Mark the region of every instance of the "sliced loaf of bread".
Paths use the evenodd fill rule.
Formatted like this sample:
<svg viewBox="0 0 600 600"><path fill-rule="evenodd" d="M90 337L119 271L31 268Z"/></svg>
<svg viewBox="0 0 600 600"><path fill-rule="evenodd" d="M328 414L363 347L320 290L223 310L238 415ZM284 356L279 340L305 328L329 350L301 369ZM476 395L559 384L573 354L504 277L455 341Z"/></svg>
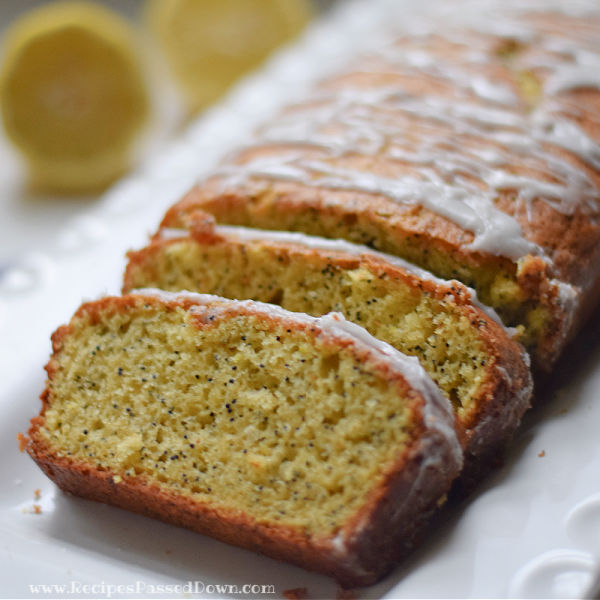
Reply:
<svg viewBox="0 0 600 600"><path fill-rule="evenodd" d="M260 303L230 301L215 296L148 291L84 304L69 323L55 332L41 414L33 419L26 448L42 470L64 490L177 524L240 546L331 575L348 587L376 582L414 543L421 529L444 498L463 461L452 408L415 358L407 357L336 313L317 319Z"/></svg>
<svg viewBox="0 0 600 600"><path fill-rule="evenodd" d="M197 220L192 234L182 230L162 230L146 248L130 254L124 282L124 292L141 287L154 287L172 291L183 289L240 299L248 299L279 304L285 309L319 316L332 311L337 311L402 352L416 357L454 405L459 420L466 432L466 455L469 466L494 465L501 448L515 430L529 404L532 388L528 357L522 348L497 321L493 312L484 312L468 288L456 281L442 281L396 257L381 254L363 246L295 233L263 231L227 226L215 226L210 216Z"/></svg>

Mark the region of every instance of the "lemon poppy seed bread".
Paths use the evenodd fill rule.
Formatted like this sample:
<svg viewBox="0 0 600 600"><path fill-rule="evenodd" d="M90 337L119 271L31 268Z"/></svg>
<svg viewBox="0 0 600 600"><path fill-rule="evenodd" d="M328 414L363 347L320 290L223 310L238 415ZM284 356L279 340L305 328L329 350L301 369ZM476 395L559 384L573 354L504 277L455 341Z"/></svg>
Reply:
<svg viewBox="0 0 600 600"><path fill-rule="evenodd" d="M342 238L406 258L444 278L457 279L476 289L481 300L495 308L507 325L517 328L537 367L548 370L598 299L600 291L600 92L598 87L600 18L597 2L578 3L579 15L571 14L568 2L555 11L535 11L535 4L484 3L482 9L471 4L458 23L448 7L440 6L441 20L430 14L412 30L406 18L404 34L383 42L352 62L351 68L320 83L307 99L284 110L169 211L162 222L165 227L186 226L189 215L199 208L214 215L219 223L280 230L292 230L332 238Z"/></svg>
<svg viewBox="0 0 600 600"><path fill-rule="evenodd" d="M55 332L41 414L32 420L27 450L43 471L64 490L161 519L337 577L345 586L375 582L414 542L419 530L443 498L462 465L462 453L450 405L414 358L407 357L335 314L316 319L268 305L190 294L173 294L151 290L121 297L111 297L83 305L69 323Z"/></svg>
<svg viewBox="0 0 600 600"><path fill-rule="evenodd" d="M161 231L147 248L130 253L124 280L123 292L142 287L155 287L172 291L183 289L235 298L275 303L286 309L318 316L333 311L339 311L348 319L364 327L375 337L389 343L401 352L417 357L432 378L454 405L459 420L466 432L467 462L494 462L493 457L511 436L529 405L532 388L528 357L521 346L512 340L502 326L473 303L472 292L460 283L442 281L398 258L375 252L364 246L295 233L261 231L232 226L215 226L210 216L197 216L196 226L191 234L181 230Z"/></svg>

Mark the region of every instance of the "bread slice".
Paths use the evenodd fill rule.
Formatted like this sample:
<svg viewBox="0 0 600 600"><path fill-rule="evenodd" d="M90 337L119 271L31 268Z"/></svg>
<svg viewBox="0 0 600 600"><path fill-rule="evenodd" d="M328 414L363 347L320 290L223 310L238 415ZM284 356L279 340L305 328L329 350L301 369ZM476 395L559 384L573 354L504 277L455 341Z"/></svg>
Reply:
<svg viewBox="0 0 600 600"><path fill-rule="evenodd" d="M460 422L466 431L466 454L468 463L495 462L501 447L513 433L529 404L532 388L528 357L521 346L512 340L500 324L474 304L473 292L460 283L442 281L400 259L375 252L363 246L293 233L252 230L239 227L215 226L209 215L197 221L193 234L181 230L161 231L147 248L130 253L124 280L124 293L139 287L153 287L174 291L182 289L240 299L250 299L278 304L287 309L317 316L337 310L348 319L366 328L373 336L390 344L403 353L415 356L454 405Z"/></svg>
<svg viewBox="0 0 600 600"><path fill-rule="evenodd" d="M412 32L374 47L371 53L354 59L349 69L322 82L306 100L290 106L261 130L165 215L163 227L186 227L188 216L198 209L212 213L219 223L268 229L298 231L330 238L341 238L405 258L443 278L456 279L476 289L481 301L494 307L507 325L517 328L537 367L549 371L563 348L600 297L600 91L598 87L600 17L596 6L595 14L585 18L569 15L569 2L552 14L533 14L516 6L497 3L493 13L470 5L467 26L429 20Z"/></svg>
<svg viewBox="0 0 600 600"><path fill-rule="evenodd" d="M231 301L219 297L149 291L83 304L69 324L56 330L40 416L33 418L26 449L43 471L65 491L177 524L234 544L334 576L346 586L374 583L415 541L419 531L443 498L462 465L462 453L450 404L414 358L407 357L335 314L314 318L260 303Z"/></svg>

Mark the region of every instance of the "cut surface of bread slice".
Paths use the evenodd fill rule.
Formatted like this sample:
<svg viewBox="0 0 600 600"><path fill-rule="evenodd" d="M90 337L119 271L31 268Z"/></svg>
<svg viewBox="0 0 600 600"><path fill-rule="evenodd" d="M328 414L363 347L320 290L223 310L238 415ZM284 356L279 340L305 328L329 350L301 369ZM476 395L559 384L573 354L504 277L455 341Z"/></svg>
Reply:
<svg viewBox="0 0 600 600"><path fill-rule="evenodd" d="M565 344L600 298L600 92L598 86L600 19L599 4L589 1L589 18L571 14L568 2L556 13L535 13L529 3L521 10L513 3L485 3L480 10L471 3L465 25L435 20L433 14L419 27L374 46L370 53L354 59L349 69L320 83L306 100L287 107L166 214L164 227L186 226L188 217L196 208L212 213L219 223L268 229L298 231L330 238L342 238L403 257L443 277L457 279L476 289L481 301L494 307L508 326L517 327L538 368L550 370Z"/></svg>
<svg viewBox="0 0 600 600"><path fill-rule="evenodd" d="M458 282L442 281L398 258L377 253L364 246L294 233L261 231L229 226L217 226L207 217L197 221L193 234L180 230L161 231L147 248L130 253L124 281L124 293L140 287L155 287L172 291L184 289L234 298L276 303L287 309L317 316L337 310L348 319L366 328L373 336L418 359L455 407L459 419L466 432L466 459L486 457L497 452L515 430L529 404L532 388L528 357L525 352L492 317L474 305L470 290Z"/></svg>
<svg viewBox="0 0 600 600"><path fill-rule="evenodd" d="M239 302L211 296L148 290L121 297L110 297L82 305L69 324L58 329L53 338L53 354L47 366L48 379L40 415L33 419L26 450L49 477L66 491L158 518L334 576L346 586L375 582L413 544L420 529L441 501L462 466L462 451L451 406L419 364L335 313L318 319L251 301Z"/></svg>

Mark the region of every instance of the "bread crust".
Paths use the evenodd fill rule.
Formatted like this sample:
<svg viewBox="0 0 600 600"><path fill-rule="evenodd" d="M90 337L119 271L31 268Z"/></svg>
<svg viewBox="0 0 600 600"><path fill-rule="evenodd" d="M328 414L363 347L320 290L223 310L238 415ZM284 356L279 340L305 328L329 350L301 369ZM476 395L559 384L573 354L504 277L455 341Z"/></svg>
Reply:
<svg viewBox="0 0 600 600"><path fill-rule="evenodd" d="M129 295L119 298L108 298L82 305L69 325L60 327L52 336L53 354L47 365L48 382L41 396L42 406L40 414L32 419L25 449L47 476L66 492L89 499L106 503L190 529L226 542L335 577L345 588L373 584L415 545L427 522L462 467L452 444L439 430L428 426L423 412L426 401L423 395L410 389L406 379L388 364L378 364L372 354L348 340L346 344L335 341L338 346L346 347L361 361L370 361L377 372L408 397L414 419L413 435L384 472L381 484L373 487L364 504L335 535L310 535L299 529L266 521L262 522L231 507L214 505L182 495L157 484L144 475L130 476L78 458L61 454L42 433L46 411L53 401L51 383L57 372L59 357L65 338L73 333L73 320L84 317L95 323L113 309L117 312L138 306L142 303L159 304L168 310L198 306L191 297L183 297L166 303L159 298ZM208 306L207 312L198 314L194 322L200 328L215 326L214 314ZM255 314L251 306L227 309L217 314L217 320L228 318L228 314ZM273 317L272 320L311 332L311 325Z"/></svg>
<svg viewBox="0 0 600 600"><path fill-rule="evenodd" d="M439 505L430 498L441 498L449 489L455 475L452 470L444 471L430 469L418 492L414 493L414 479L433 448L421 449L415 447L402 456L380 489L377 497L356 516L358 523L368 514L368 519L341 552L334 550L333 538L312 539L295 530L257 522L250 518L230 511L215 509L175 494L171 494L139 478L127 478L116 484L114 478L118 473L98 468L57 455L37 438L34 423L29 433L31 441L26 450L43 472L63 491L87 499L105 503L191 530L231 544L334 577L346 588L370 585L385 575L419 543L424 530ZM402 512L394 510L398 500L408 495L410 489L412 501Z"/></svg>

